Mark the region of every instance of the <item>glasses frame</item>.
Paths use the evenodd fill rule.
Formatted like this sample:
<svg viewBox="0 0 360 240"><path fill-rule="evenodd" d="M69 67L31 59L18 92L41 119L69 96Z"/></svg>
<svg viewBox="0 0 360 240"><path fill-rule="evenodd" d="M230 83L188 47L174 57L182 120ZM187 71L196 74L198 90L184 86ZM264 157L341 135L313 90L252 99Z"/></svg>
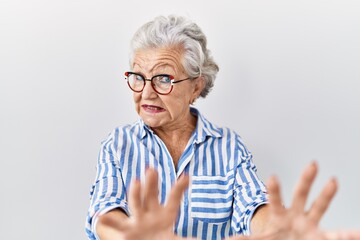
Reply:
<svg viewBox="0 0 360 240"><path fill-rule="evenodd" d="M173 89L173 85L184 81L193 79L195 78L190 78L190 77L178 80L176 80L175 81L174 76L167 74L159 74L155 75L150 78L146 78L141 74L133 72L128 71L126 72L125 73L125 78L130 89L133 91L138 93L142 92L145 87L146 83L146 81L150 81L153 89L157 94L162 95L166 95L170 94ZM154 86L153 82L152 82L154 78L158 77L160 76L168 77L170 78L171 86L169 92L165 93L162 93L157 90L156 89ZM132 74L135 75L142 77L143 81L143 86L141 90L134 90L131 86L129 82L128 76Z"/></svg>

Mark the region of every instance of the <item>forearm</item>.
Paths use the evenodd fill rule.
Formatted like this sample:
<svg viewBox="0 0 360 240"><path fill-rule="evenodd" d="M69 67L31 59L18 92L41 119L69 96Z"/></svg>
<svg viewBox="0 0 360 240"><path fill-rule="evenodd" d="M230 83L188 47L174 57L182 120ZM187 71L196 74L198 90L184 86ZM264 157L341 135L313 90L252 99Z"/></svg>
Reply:
<svg viewBox="0 0 360 240"><path fill-rule="evenodd" d="M252 235L253 234L260 234L266 232L267 230L269 214L269 207L266 203L265 205L262 205L257 208L251 220L250 227Z"/></svg>
<svg viewBox="0 0 360 240"><path fill-rule="evenodd" d="M103 240L110 240L114 239L118 240L125 239L125 235L121 233L120 229L123 229L124 222L128 219L128 216L122 210L118 209L114 209L98 217L98 220L96 226L96 232L100 239Z"/></svg>

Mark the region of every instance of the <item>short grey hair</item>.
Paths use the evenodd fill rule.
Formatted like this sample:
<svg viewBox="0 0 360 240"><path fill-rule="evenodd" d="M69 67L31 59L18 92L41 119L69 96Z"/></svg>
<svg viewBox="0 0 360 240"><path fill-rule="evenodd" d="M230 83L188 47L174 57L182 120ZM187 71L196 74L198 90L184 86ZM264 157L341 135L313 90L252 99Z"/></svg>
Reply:
<svg viewBox="0 0 360 240"><path fill-rule="evenodd" d="M134 35L131 42L130 63L131 67L133 65L134 55L137 50L150 48L169 47L174 47L181 46L184 51L182 62L182 64L187 74L192 78L203 77L205 81L205 86L200 95L201 97L205 98L212 88L219 69L218 65L214 61L209 50L207 48L207 40L205 35L197 24L182 16L171 15L169 16L159 16L140 27Z"/></svg>

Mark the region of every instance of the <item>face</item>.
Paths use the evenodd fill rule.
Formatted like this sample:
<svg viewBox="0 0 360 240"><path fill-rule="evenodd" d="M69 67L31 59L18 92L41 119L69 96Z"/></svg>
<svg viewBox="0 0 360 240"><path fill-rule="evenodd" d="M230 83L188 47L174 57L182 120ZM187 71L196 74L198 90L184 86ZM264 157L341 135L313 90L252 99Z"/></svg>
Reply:
<svg viewBox="0 0 360 240"><path fill-rule="evenodd" d="M137 112L144 122L153 129L173 129L180 128L191 121L191 116L189 106L199 95L203 87L202 77L197 79L189 80L174 84L172 91L167 95L161 95L156 93L148 80L142 92L138 93L134 92L133 99L134 97L135 107ZM185 72L181 63L182 57L182 52L180 48L158 48L156 49L145 49L139 50L135 53L132 71L140 74L149 80L153 75L164 74L168 74L174 76L176 80L187 78L188 76Z"/></svg>

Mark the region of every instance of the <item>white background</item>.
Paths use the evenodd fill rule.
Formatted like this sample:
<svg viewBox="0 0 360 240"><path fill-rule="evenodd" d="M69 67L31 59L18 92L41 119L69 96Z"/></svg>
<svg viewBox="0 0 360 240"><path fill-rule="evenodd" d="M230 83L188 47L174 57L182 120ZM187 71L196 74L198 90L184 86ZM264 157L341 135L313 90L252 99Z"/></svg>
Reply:
<svg viewBox="0 0 360 240"><path fill-rule="evenodd" d="M237 130L253 153L261 178L265 181L271 174L277 174L282 182L285 204L289 205L292 189L301 171L311 160L316 159L320 165L320 174L310 196L313 200L329 177L336 176L341 188L321 224L325 229L360 228L359 186L360 146L360 2L356 0L304 0L300 1L280 0L229 1L189 0L175 1L65 0L60 1L32 0L0 0L0 152L1 156L0 179L0 239L85 239L84 224L89 201L89 190L95 176L95 165L100 143L114 127L137 120L132 101L132 96L123 78L123 72L128 70L128 49L130 38L139 26L158 15L174 13L187 16L199 24L208 37L209 46L220 68L214 89L206 99L201 99L195 104L210 121Z"/></svg>

